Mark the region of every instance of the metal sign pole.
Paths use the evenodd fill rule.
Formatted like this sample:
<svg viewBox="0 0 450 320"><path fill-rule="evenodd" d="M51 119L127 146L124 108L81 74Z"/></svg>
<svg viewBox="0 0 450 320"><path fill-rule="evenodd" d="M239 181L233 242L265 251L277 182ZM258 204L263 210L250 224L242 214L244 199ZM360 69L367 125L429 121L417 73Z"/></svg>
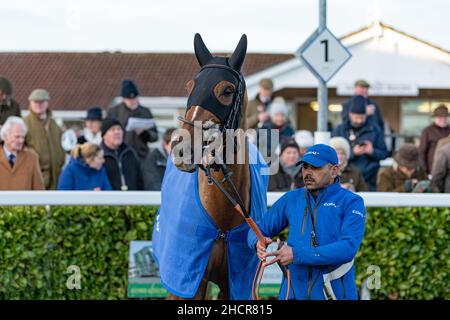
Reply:
<svg viewBox="0 0 450 320"><path fill-rule="evenodd" d="M329 139L328 126L328 95L326 82L321 79L318 79L318 87L317 94L318 104L319 108L317 116L317 131L315 134L315 143L328 143ZM326 0L319 0L319 32L323 31L326 27Z"/></svg>

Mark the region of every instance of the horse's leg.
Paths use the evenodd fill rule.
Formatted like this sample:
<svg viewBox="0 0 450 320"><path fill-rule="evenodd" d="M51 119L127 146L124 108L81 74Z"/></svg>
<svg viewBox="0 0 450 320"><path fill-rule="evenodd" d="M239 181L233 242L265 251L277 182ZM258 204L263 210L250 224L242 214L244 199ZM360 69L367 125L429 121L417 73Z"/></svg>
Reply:
<svg viewBox="0 0 450 320"><path fill-rule="evenodd" d="M219 294L218 299L223 300L227 300L230 298L229 281L228 267L227 250L227 246L224 240L219 240L215 242L210 260L210 262L213 262L213 269L211 269L210 277L210 281L211 281L218 285L220 290Z"/></svg>

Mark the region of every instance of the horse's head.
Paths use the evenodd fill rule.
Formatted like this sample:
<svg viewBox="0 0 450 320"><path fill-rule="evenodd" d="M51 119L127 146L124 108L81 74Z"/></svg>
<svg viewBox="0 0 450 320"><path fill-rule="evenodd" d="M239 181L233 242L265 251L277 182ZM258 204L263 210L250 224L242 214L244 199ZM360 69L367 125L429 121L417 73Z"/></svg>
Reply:
<svg viewBox="0 0 450 320"><path fill-rule="evenodd" d="M176 135L172 141L172 149L184 150L188 147L191 161L174 161L177 168L181 170L191 172L195 170L196 161L194 160L195 148L204 148L209 146L205 143L195 144L194 131L198 129L203 133L209 129L215 128L222 132L228 129L234 129L243 128L244 119L247 100L244 80L240 70L245 58L247 47L247 38L243 34L232 55L229 57L212 56L199 34L196 34L194 40L195 55L201 68L195 78L187 82L186 87L189 96L186 111L184 118L180 117L182 123L180 132L188 133L189 139L182 135Z"/></svg>

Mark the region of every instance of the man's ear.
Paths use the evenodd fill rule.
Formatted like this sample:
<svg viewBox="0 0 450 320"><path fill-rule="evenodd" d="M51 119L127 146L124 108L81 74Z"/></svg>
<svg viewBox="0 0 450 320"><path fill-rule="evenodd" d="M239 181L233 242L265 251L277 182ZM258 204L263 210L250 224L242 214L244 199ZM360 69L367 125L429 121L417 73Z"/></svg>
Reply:
<svg viewBox="0 0 450 320"><path fill-rule="evenodd" d="M332 168L332 176L333 180L338 176L340 169L340 165L333 165Z"/></svg>

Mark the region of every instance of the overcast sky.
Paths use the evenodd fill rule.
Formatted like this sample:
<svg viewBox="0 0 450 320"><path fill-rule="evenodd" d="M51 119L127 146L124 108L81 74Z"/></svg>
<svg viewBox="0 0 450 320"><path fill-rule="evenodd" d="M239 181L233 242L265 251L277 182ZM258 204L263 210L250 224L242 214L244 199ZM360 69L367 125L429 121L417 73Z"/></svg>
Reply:
<svg viewBox="0 0 450 320"><path fill-rule="evenodd" d="M233 51L242 33L246 33L249 41L248 51L253 52L274 52L293 53L318 25L318 0L228 0L224 1L202 0L79 0L75 1L59 0L17 0L0 2L0 17L2 32L0 51L75 51L178 52L193 52L193 37L196 32L200 32L211 51ZM339 37L369 24L377 17L386 24L442 47L450 51L450 0L328 0L328 28Z"/></svg>

